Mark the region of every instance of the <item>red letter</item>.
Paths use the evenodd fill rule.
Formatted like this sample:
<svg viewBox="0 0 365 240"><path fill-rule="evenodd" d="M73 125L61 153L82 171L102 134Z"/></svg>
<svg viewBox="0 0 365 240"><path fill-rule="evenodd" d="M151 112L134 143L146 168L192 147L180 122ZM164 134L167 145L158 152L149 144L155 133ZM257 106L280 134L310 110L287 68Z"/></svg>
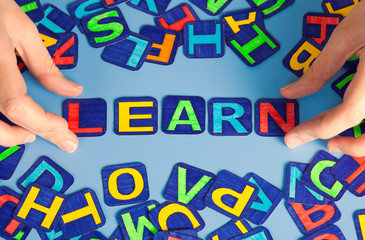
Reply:
<svg viewBox="0 0 365 240"><path fill-rule="evenodd" d="M355 180L365 169L365 157L351 157L360 165L346 180L346 182L350 183L349 184ZM362 192L365 190L365 181L357 190L356 188L356 192L360 194Z"/></svg>
<svg viewBox="0 0 365 240"><path fill-rule="evenodd" d="M327 38L327 25L337 25L340 23L340 19L337 17L327 17L311 16L307 16L307 23L310 24L320 24L321 26L321 34L319 38L311 38L315 41L320 44Z"/></svg>
<svg viewBox="0 0 365 240"><path fill-rule="evenodd" d="M183 6L181 9L183 10L186 15L186 17L170 25L168 25L163 17L162 17L159 19L158 20L162 26L163 28L173 30L178 31L182 30L187 22L196 21L195 17L193 15L190 11L187 6Z"/></svg>
<svg viewBox="0 0 365 240"><path fill-rule="evenodd" d="M322 225L331 220L335 213L335 210L333 206L328 204L320 205L315 205L311 208L307 210L304 208L302 204L298 203L290 203L297 215L303 225L308 232ZM324 213L323 217L315 222L313 222L310 216L312 214L321 211Z"/></svg>
<svg viewBox="0 0 365 240"><path fill-rule="evenodd" d="M268 114L271 114L270 115L279 126L285 133L295 127L295 108L294 103L286 103L286 117L287 121L286 123L271 103L260 103L260 132L263 133L268 133L269 129L268 128L269 119L268 118Z"/></svg>
<svg viewBox="0 0 365 240"><path fill-rule="evenodd" d="M74 63L74 56L62 57L62 55L72 47L75 43L75 36L72 36L69 40L56 51L52 59L56 65L70 65Z"/></svg>
<svg viewBox="0 0 365 240"><path fill-rule="evenodd" d="M7 202L14 202L12 203L18 204L20 200L15 197L10 195L3 195L1 196L0 197L0 208ZM20 224L19 222L14 219L12 219L9 224L5 229L5 231L9 233L9 234L13 234Z"/></svg>
<svg viewBox="0 0 365 240"><path fill-rule="evenodd" d="M314 238L313 240L339 240L339 238L335 235L330 233L327 233L323 234Z"/></svg>
<svg viewBox="0 0 365 240"><path fill-rule="evenodd" d="M79 125L79 103L69 103L68 106L68 117L69 129L75 133L98 133L103 132L103 128L102 127L90 128L80 128Z"/></svg>

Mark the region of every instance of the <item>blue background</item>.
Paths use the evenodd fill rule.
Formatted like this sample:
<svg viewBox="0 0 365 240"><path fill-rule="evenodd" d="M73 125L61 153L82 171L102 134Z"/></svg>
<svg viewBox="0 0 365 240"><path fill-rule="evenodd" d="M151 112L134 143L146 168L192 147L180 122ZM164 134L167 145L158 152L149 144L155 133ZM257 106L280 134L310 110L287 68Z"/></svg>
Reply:
<svg viewBox="0 0 365 240"><path fill-rule="evenodd" d="M323 12L320 0L297 0L293 5L265 21L266 28L281 45L280 51L256 68L248 68L228 47L224 57L216 59L187 59L179 47L174 65L166 66L145 63L138 72L126 70L105 62L100 57L103 49L92 48L76 26L74 30L79 36L79 63L75 69L62 71L68 78L84 86L84 92L77 98L104 98L107 103L107 130L104 136L98 137L80 138L79 150L71 154L66 153L41 138L37 138L35 143L27 144L25 152L12 178L7 181L1 181L0 184L8 186L20 193L15 183L26 170L41 156L48 156L74 176L75 182L65 194L72 193L84 188L91 188L96 192L105 214L107 222L100 232L109 237L117 226L117 213L125 207L109 207L104 204L101 173L103 167L120 163L141 162L146 165L151 199L163 202L162 192L175 163L182 162L207 170L216 174L221 170L225 169L243 177L249 172L254 172L277 187L284 189L284 172L285 164L290 161L309 163L319 150L326 150L326 140L317 140L291 151L284 145L283 138L261 137L253 132L249 136L227 137L219 137L210 135L207 130L199 135L174 135L166 134L161 131L161 102L166 95L193 95L202 97L207 101L214 97L244 97L249 99L253 105L259 98L280 98L279 89L287 84L296 80L296 76L282 66L282 59L301 38L303 15L309 11ZM118 97L136 97L152 96L159 102L159 129L155 135L145 136L117 136L113 130L113 103ZM300 121L302 122L340 103L341 99L330 87L330 82L319 92L309 97L299 99L300 109ZM270 231L274 239L299 239L302 235L292 220L281 201L278 207L264 224ZM342 199L336 203L342 214L342 218L337 224L347 239L357 239L352 216L355 210L365 208L364 200L346 192ZM41 87L28 71L22 75L26 78L29 94L47 110L62 115L62 103L67 97L57 96ZM131 30L136 33L143 24L154 25L154 17L123 4L120 7ZM198 235L204 239L212 231L229 221L227 217L211 209L207 208L200 213L207 226ZM222 13L250 8L245 0L234 0ZM43 5L50 2L67 13L67 6L71 0L42 1ZM201 20L218 20L219 16L212 17L191 4ZM28 238L34 240L40 239L37 232L33 230ZM176 0L170 3L168 10L184 1Z"/></svg>

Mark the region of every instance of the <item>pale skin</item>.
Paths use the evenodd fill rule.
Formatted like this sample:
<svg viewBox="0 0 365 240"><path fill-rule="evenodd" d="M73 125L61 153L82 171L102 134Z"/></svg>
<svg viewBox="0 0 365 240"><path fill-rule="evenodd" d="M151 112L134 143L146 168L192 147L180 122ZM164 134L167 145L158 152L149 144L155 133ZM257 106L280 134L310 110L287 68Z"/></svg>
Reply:
<svg viewBox="0 0 365 240"><path fill-rule="evenodd" d="M0 112L18 126L10 126L4 122L0 121L0 145L8 147L21 144L32 142L39 136L53 143L62 149L68 152L74 152L78 146L78 139L76 135L68 129L68 124L66 120L56 114L46 111L29 96L27 94L27 88L23 78L17 66L15 50L19 53L29 70L42 86L51 91L57 94L69 97L75 97L82 93L83 87L65 78L65 77L54 64L40 37L36 27L33 23L13 0L0 0L0 96Z"/></svg>
<svg viewBox="0 0 365 240"><path fill-rule="evenodd" d="M357 138L336 136L340 133L359 124L365 117L365 24L365 2L361 1L351 12L336 28L326 46L310 68L304 75L295 82L281 89L282 96L290 99L301 98L312 94L320 90L340 69L348 58L355 55L360 57L360 61L357 69L357 73L346 90L342 103L335 107L299 125L287 133L284 140L289 148L295 148L307 142L317 139L330 139L328 143L328 148L330 152L342 153L358 157L365 156L365 133Z"/></svg>

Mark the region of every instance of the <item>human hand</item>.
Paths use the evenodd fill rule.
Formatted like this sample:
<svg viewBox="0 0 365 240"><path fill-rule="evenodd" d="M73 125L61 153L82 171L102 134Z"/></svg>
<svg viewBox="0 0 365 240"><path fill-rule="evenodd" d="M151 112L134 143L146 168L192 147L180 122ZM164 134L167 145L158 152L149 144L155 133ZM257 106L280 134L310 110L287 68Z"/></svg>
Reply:
<svg viewBox="0 0 365 240"><path fill-rule="evenodd" d="M37 28L33 23L13 0L0 0L0 91L0 112L4 114L7 118L18 126L9 126L7 123L0 121L0 144L7 147L26 143L33 142L38 135L53 143L62 149L68 152L73 152L78 147L78 139L75 134L69 130L67 121L61 117L51 112L47 112L28 95L26 85L17 65L15 50L18 52L27 67L37 80L42 85L47 89L57 94L72 97L79 95L83 91L83 87L65 78L53 62L39 35Z"/></svg>
<svg viewBox="0 0 365 240"><path fill-rule="evenodd" d="M337 27L334 31L327 44L321 53L306 73L295 82L281 89L281 94L285 97L291 99L305 97L321 89L340 69L348 58L355 55L360 57L360 61L357 69L357 73L349 85L343 98L343 102L337 106L299 125L287 133L284 140L289 148L295 148L307 142L317 139L328 139L332 138L328 143L328 148L330 152L344 153L354 156L365 156L365 134L357 138L351 137L334 137L344 131L359 124L365 117L365 23L365 2L361 1L353 10Z"/></svg>

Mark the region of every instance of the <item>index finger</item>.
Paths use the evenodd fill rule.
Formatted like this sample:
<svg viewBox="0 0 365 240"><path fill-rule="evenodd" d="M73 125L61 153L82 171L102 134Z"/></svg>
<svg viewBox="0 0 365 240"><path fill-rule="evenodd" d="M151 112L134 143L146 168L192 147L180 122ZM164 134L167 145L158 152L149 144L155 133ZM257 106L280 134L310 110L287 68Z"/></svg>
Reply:
<svg viewBox="0 0 365 240"><path fill-rule="evenodd" d="M343 103L317 116L312 119L301 124L287 133L284 140L288 147L293 148L318 138L323 139L329 139L350 128L360 123L365 118L365 97L364 93L365 87L365 64L364 59L360 58L360 61L357 73L348 88L345 94Z"/></svg>
<svg viewBox="0 0 365 240"><path fill-rule="evenodd" d="M37 104L33 99L26 94L26 86L16 64L16 60L12 43L6 38L0 38L0 53L1 51L0 60L0 111L14 123L52 142L66 151L71 152L77 148L78 140L74 133L68 130L68 124L65 119L53 113L44 111L42 107Z"/></svg>
<svg viewBox="0 0 365 240"><path fill-rule="evenodd" d="M364 18L363 13L365 10L365 3L360 2L356 8L338 25L332 34L328 42L312 65L304 75L296 81L281 89L281 94L286 98L299 98L307 96L321 89L340 69L344 64L346 60L355 54L364 39L360 37L359 32L363 27L363 21L360 20ZM355 38L350 38L347 36L359 36Z"/></svg>

